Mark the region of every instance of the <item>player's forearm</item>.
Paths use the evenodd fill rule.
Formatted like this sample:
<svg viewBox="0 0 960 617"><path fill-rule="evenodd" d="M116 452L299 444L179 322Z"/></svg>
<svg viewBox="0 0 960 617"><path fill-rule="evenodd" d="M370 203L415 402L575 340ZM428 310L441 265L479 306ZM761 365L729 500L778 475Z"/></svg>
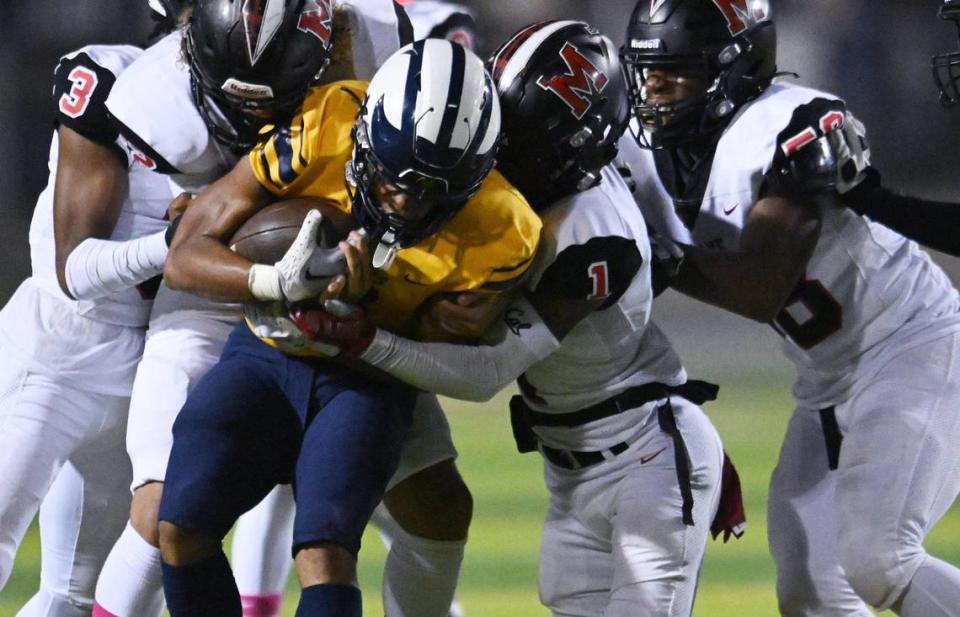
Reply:
<svg viewBox="0 0 960 617"><path fill-rule="evenodd" d="M372 343L361 355L362 360L417 388L458 399L477 401L487 401L504 387L519 377L525 370L557 349L559 343L528 302L521 300L514 303L508 311L513 327L503 322L496 326L492 337L497 341L490 345L469 346L440 343L422 343L399 337L382 330L378 331Z"/></svg>
<svg viewBox="0 0 960 617"><path fill-rule="evenodd" d="M128 289L161 273L168 251L164 230L142 237L125 241L115 241L87 238L71 251L66 260L64 271L64 280L72 297L79 300L91 300Z"/></svg>
<svg viewBox="0 0 960 617"><path fill-rule="evenodd" d="M189 292L219 301L250 301L255 299L248 284L252 263L234 253L218 240L203 235L199 235L180 242L175 242L171 249L163 272L165 281L170 288Z"/></svg>
<svg viewBox="0 0 960 617"><path fill-rule="evenodd" d="M774 256L755 253L718 251L693 247L685 247L685 260L679 274L671 284L680 291L697 299L760 322L770 322L782 308L802 275L813 246L803 253L793 256Z"/></svg>

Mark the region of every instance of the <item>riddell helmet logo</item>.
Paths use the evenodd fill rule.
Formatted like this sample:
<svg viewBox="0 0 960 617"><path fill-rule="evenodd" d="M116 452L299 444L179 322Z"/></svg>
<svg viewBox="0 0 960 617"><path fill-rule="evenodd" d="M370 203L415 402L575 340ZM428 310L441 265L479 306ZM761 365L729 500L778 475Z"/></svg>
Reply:
<svg viewBox="0 0 960 617"><path fill-rule="evenodd" d="M228 78L220 88L226 93L248 99L259 100L268 100L273 98L273 93L272 88L266 85L254 84L240 81L234 78Z"/></svg>
<svg viewBox="0 0 960 617"><path fill-rule="evenodd" d="M567 41L559 53L566 65L569 72L551 77L541 76L537 81L537 85L556 94L571 110L576 119L582 119L592 105L590 97L597 93L602 93L609 81L608 76L601 71L574 46Z"/></svg>
<svg viewBox="0 0 960 617"><path fill-rule="evenodd" d="M321 40L324 46L329 46L332 36L332 12L330 0L308 0L299 18L297 28L301 31L315 36Z"/></svg>
<svg viewBox="0 0 960 617"><path fill-rule="evenodd" d="M251 66L255 65L267 47L277 34L283 21L285 6L284 0L245 0L241 11L248 54Z"/></svg>

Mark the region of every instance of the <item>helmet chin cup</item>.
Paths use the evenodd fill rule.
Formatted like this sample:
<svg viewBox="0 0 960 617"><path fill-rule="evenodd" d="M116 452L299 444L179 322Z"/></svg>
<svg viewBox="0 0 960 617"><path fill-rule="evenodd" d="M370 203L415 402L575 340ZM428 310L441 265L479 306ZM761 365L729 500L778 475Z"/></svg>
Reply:
<svg viewBox="0 0 960 617"><path fill-rule="evenodd" d="M374 268L384 270L389 269L394 262L398 251L401 247L394 230L390 228L383 234L379 240L372 259L372 264Z"/></svg>

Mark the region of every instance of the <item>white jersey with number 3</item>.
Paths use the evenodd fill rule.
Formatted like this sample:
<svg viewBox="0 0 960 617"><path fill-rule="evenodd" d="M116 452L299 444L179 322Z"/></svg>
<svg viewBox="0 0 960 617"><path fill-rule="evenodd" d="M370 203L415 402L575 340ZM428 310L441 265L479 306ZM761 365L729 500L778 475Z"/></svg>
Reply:
<svg viewBox="0 0 960 617"><path fill-rule="evenodd" d="M942 270L913 242L844 208L831 208L825 213L820 237L803 278L773 325L785 337L784 352L795 363L798 374L793 393L803 406L821 409L842 402L856 393L856 380L878 370L885 360L906 349L928 342L960 328L959 296ZM738 112L719 140L700 210L691 229L684 226L658 176L652 154L639 148L629 133L621 141L621 154L631 166L637 180L636 198L652 228L675 242L725 250L737 250L749 212L759 197L765 173L771 169L776 153L806 139L807 130L813 135L816 123L855 121L847 112L830 111L810 120L810 127L793 135L792 130L805 111L819 104L842 109L842 102L832 95L790 84L775 84Z"/></svg>
<svg viewBox="0 0 960 617"><path fill-rule="evenodd" d="M56 276L53 202L59 156L58 139L55 132L49 158L50 173L47 187L39 196L29 231L32 274L18 289L4 308L0 328L0 350L33 371L76 386L86 391L128 397L143 344L143 329L146 325L151 307L151 295L144 286L129 289L92 300L76 301L67 297L60 288ZM118 75L143 51L133 46L86 46L63 57L56 69L53 95L57 122L97 144L111 148L116 146L117 132L112 128L104 103ZM110 240L124 241L161 231L166 227L165 213L174 195L168 181L135 163L127 172L128 186Z"/></svg>

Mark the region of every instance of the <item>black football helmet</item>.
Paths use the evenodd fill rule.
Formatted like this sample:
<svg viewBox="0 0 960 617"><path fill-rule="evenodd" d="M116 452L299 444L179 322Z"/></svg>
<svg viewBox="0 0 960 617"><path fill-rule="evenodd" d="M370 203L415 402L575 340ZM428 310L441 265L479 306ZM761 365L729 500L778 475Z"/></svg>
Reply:
<svg viewBox="0 0 960 617"><path fill-rule="evenodd" d="M178 20L185 9L193 4L192 0L148 0L148 4L153 11L154 16L162 27L168 31L172 30L177 26Z"/></svg>
<svg viewBox="0 0 960 617"><path fill-rule="evenodd" d="M293 113L310 87L317 84L330 60L333 31L333 0L195 0L185 35L185 46L190 69L195 101L213 135L236 151L248 150L255 143L258 131L267 121L275 121Z"/></svg>
<svg viewBox="0 0 960 617"><path fill-rule="evenodd" d="M950 52L945 52L934 56L931 61L934 79L940 93L940 102L946 107L952 107L960 101L960 49ZM938 14L941 18L952 22L957 30L958 39L960 39L960 0L944 0Z"/></svg>
<svg viewBox="0 0 960 617"><path fill-rule="evenodd" d="M494 53L487 63L500 96L503 119L503 136L497 167L538 208L546 207L559 197L590 188L599 181L600 169L616 157L618 140L627 127L630 115L629 103L616 47L611 40L582 21L546 21L527 26L512 37Z"/></svg>
<svg viewBox="0 0 960 617"><path fill-rule="evenodd" d="M776 75L776 35L767 0L639 0L630 18L621 55L627 78L631 104L640 126L636 136L640 145L650 148L668 148L703 139L715 133L725 125L736 109L762 92ZM657 68L683 70L702 78L706 88L702 95L666 104L648 104L644 84L648 70Z"/></svg>

